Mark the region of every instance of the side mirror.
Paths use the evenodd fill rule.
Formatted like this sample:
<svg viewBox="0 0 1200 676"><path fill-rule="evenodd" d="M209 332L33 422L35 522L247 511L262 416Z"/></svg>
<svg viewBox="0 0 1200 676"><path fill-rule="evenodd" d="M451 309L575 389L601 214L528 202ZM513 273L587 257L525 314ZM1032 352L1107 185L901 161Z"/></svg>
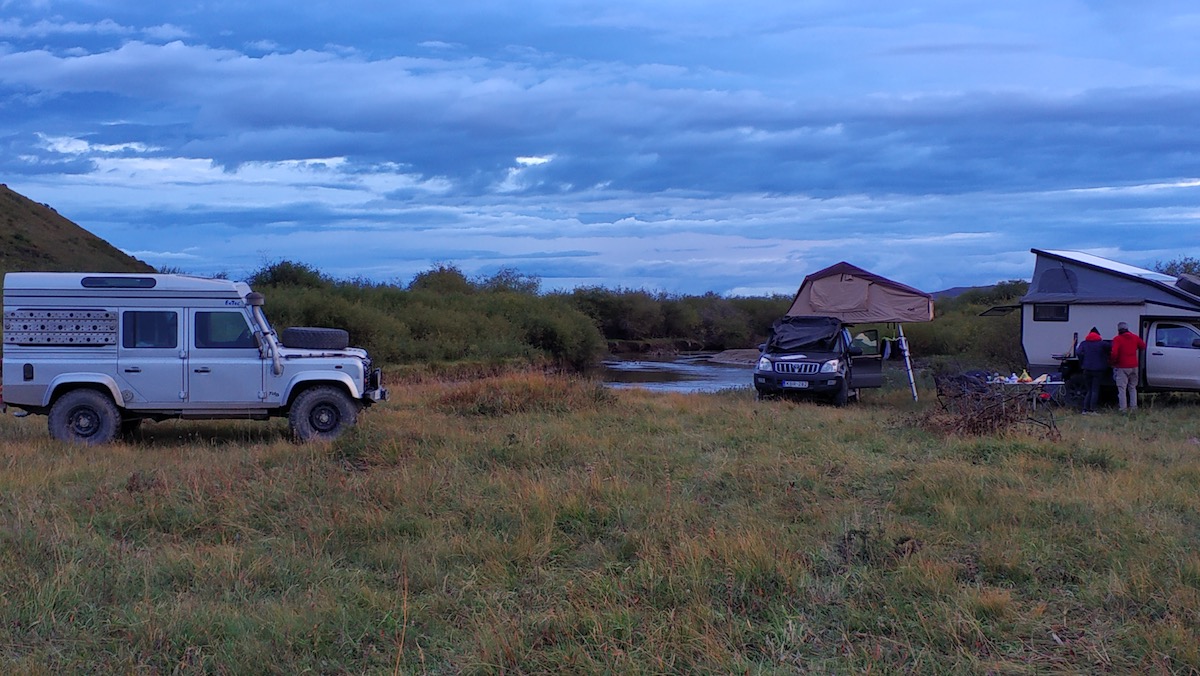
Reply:
<svg viewBox="0 0 1200 676"><path fill-rule="evenodd" d="M762 343L757 346L757 347L760 352L764 351L766 347L766 343Z"/></svg>
<svg viewBox="0 0 1200 676"><path fill-rule="evenodd" d="M856 345L849 348L848 352L851 357L855 357L863 355L864 353L863 349L859 346Z"/></svg>
<svg viewBox="0 0 1200 676"><path fill-rule="evenodd" d="M1200 349L1200 339L1194 339L1192 342L1192 347L1195 348Z"/></svg>

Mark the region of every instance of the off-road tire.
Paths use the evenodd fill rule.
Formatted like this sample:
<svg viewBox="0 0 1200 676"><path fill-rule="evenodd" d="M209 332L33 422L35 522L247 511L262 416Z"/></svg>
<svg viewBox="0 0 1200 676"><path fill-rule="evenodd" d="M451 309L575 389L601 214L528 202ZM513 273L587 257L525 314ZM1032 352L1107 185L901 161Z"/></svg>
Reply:
<svg viewBox="0 0 1200 676"><path fill-rule="evenodd" d="M295 398L288 415L289 423L293 438L298 442L335 439L356 423L360 405L349 397L345 392L336 386L322 385L305 390Z"/></svg>
<svg viewBox="0 0 1200 676"><path fill-rule="evenodd" d="M347 348L349 344L349 337L348 332L342 329L332 328L304 327L290 327L282 331L281 340L285 347L301 349L340 350Z"/></svg>
<svg viewBox="0 0 1200 676"><path fill-rule="evenodd" d="M118 408L110 396L95 390L85 389L77 389L66 393L57 399L50 409L47 422L49 432L52 437L63 442L91 445L100 445L109 443L119 434L121 425L121 416Z"/></svg>
<svg viewBox="0 0 1200 676"><path fill-rule="evenodd" d="M840 388L830 396L830 403L838 407L845 406L849 400L850 390L847 380L843 379Z"/></svg>

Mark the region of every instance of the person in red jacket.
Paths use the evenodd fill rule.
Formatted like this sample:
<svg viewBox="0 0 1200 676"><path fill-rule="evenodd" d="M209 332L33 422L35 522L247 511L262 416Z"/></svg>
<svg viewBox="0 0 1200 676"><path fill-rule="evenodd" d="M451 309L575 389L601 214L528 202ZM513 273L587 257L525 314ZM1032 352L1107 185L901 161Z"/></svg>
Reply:
<svg viewBox="0 0 1200 676"><path fill-rule="evenodd" d="M1139 351L1146 349L1146 343L1135 333L1130 332L1126 322L1119 322L1117 326L1118 333L1112 340L1110 359L1118 392L1118 406L1121 411L1132 411L1137 409L1137 385L1139 377Z"/></svg>

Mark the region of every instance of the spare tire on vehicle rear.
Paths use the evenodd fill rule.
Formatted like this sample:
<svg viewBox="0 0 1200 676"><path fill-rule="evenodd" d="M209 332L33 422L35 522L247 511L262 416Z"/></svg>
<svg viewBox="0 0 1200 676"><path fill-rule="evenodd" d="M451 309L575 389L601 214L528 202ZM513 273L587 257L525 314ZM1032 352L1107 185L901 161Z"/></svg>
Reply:
<svg viewBox="0 0 1200 676"><path fill-rule="evenodd" d="M331 328L303 327L291 327L283 330L281 336L281 342L285 347L303 349L341 350L347 348L349 344L349 333L343 329Z"/></svg>

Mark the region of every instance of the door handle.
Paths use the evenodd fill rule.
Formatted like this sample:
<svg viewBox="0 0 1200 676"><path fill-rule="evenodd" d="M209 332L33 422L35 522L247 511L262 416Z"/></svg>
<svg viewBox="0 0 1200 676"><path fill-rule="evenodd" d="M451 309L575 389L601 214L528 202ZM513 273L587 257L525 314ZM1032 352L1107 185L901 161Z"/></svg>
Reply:
<svg viewBox="0 0 1200 676"><path fill-rule="evenodd" d="M124 372L129 373L139 373L143 370L139 367L130 367L124 369Z"/></svg>
<svg viewBox="0 0 1200 676"><path fill-rule="evenodd" d="M209 373L211 372L211 368L207 367L200 367L195 369L194 370L195 373Z"/></svg>
<svg viewBox="0 0 1200 676"><path fill-rule="evenodd" d="M1151 353L1154 356L1162 356L1165 354L1164 353L1156 351Z"/></svg>

